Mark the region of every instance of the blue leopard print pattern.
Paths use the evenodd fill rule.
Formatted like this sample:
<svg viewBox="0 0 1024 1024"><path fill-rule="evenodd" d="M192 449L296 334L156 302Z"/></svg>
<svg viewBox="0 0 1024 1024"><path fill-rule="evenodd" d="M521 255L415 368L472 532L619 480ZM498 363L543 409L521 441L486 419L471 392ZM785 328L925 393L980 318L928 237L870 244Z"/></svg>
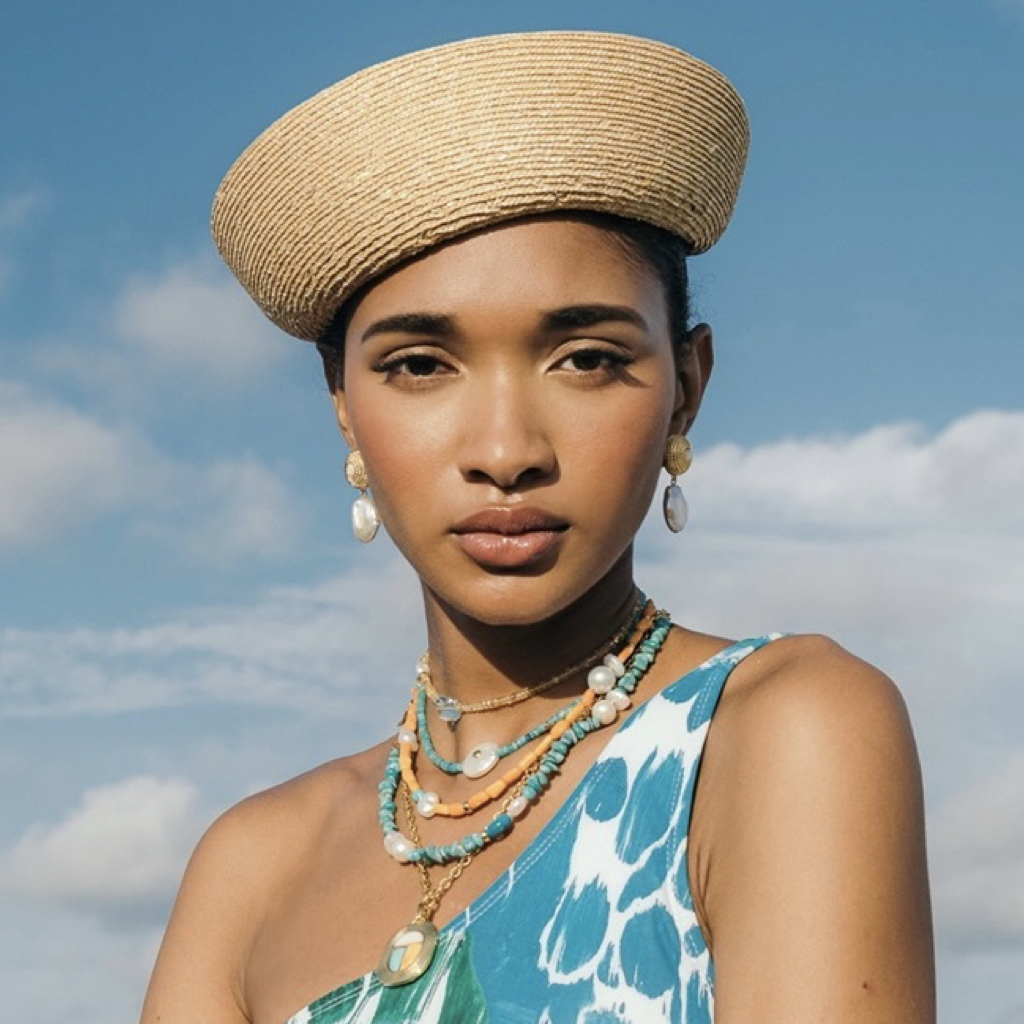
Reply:
<svg viewBox="0 0 1024 1024"><path fill-rule="evenodd" d="M509 869L443 930L430 970L414 983L400 988L383 989L371 974L344 985L300 1010L286 1024L657 1024L709 1024L713 1019L714 989L713 964L694 911L686 855L692 797L707 730L726 679L737 664L778 634L732 644L663 690L628 716L563 806Z"/></svg>

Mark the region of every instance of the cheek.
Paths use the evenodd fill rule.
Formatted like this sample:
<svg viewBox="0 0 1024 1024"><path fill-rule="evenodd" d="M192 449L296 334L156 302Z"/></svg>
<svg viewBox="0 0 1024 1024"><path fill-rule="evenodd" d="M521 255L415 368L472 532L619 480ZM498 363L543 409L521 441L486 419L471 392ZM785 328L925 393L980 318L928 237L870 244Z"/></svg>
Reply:
<svg viewBox="0 0 1024 1024"><path fill-rule="evenodd" d="M566 416L566 429L575 432L578 446L599 449L601 461L606 464L608 481L626 488L644 481L656 481L663 458L664 448L676 400L675 366L668 355L643 373L644 384L639 386L624 385L603 401L599 398L593 404L587 417L581 417L578 410Z"/></svg>
<svg viewBox="0 0 1024 1024"><path fill-rule="evenodd" d="M601 504L607 508L609 514L620 519L622 528L628 532L635 532L646 514L659 478L671 409L670 404L660 402L653 396L647 395L649 401L628 404L619 409L607 410L589 429L578 436L577 443L572 446L583 454L574 470L585 476Z"/></svg>
<svg viewBox="0 0 1024 1024"><path fill-rule="evenodd" d="M422 430L418 430L416 420L404 417L402 405L372 399L378 397L369 395L350 402L350 421L355 439L365 459L375 495L382 499L395 486L415 475L419 468L425 469L423 453L429 446L429 439Z"/></svg>
<svg viewBox="0 0 1024 1024"><path fill-rule="evenodd" d="M446 502L460 481L452 457L451 418L424 415L416 400L398 398L377 387L360 388L357 384L350 393L349 409L352 432L366 463L374 501L389 536L407 560L419 571L424 571L423 558L452 518Z"/></svg>

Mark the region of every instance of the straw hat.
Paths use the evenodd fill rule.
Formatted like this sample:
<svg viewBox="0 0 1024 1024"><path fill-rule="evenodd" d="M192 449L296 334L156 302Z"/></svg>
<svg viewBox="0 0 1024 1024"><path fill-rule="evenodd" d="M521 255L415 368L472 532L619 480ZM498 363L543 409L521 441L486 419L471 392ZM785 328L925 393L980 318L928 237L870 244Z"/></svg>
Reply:
<svg viewBox="0 0 1024 1024"><path fill-rule="evenodd" d="M417 52L367 68L325 89L280 118L247 148L222 181L212 209L214 242L234 274L273 323L299 338L317 340L341 304L368 280L442 241L509 219L559 210L600 211L651 223L684 237L694 253L706 250L722 235L734 206L746 157L748 128L742 101L718 71L670 45L625 35L591 32L541 32L472 39Z"/></svg>

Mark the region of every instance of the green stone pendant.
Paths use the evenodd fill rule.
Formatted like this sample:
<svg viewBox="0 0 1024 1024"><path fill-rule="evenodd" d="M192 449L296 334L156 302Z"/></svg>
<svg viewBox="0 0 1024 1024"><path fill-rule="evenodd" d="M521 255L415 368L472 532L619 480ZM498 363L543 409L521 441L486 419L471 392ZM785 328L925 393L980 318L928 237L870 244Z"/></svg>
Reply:
<svg viewBox="0 0 1024 1024"><path fill-rule="evenodd" d="M400 929L390 940L384 950L375 973L380 984L386 987L395 987L409 984L423 975L431 963L438 940L438 930L430 921L413 923Z"/></svg>

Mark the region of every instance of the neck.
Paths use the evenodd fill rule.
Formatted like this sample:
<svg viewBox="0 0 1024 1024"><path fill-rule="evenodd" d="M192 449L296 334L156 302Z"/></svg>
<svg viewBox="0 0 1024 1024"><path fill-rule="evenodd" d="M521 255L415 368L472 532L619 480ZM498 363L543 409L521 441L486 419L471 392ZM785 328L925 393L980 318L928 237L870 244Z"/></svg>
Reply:
<svg viewBox="0 0 1024 1024"><path fill-rule="evenodd" d="M628 619L636 599L631 562L627 557L598 584L576 602L535 623L511 626L482 623L428 591L425 596L432 679L437 690L466 704L501 697L522 688L538 686L599 650Z"/></svg>

